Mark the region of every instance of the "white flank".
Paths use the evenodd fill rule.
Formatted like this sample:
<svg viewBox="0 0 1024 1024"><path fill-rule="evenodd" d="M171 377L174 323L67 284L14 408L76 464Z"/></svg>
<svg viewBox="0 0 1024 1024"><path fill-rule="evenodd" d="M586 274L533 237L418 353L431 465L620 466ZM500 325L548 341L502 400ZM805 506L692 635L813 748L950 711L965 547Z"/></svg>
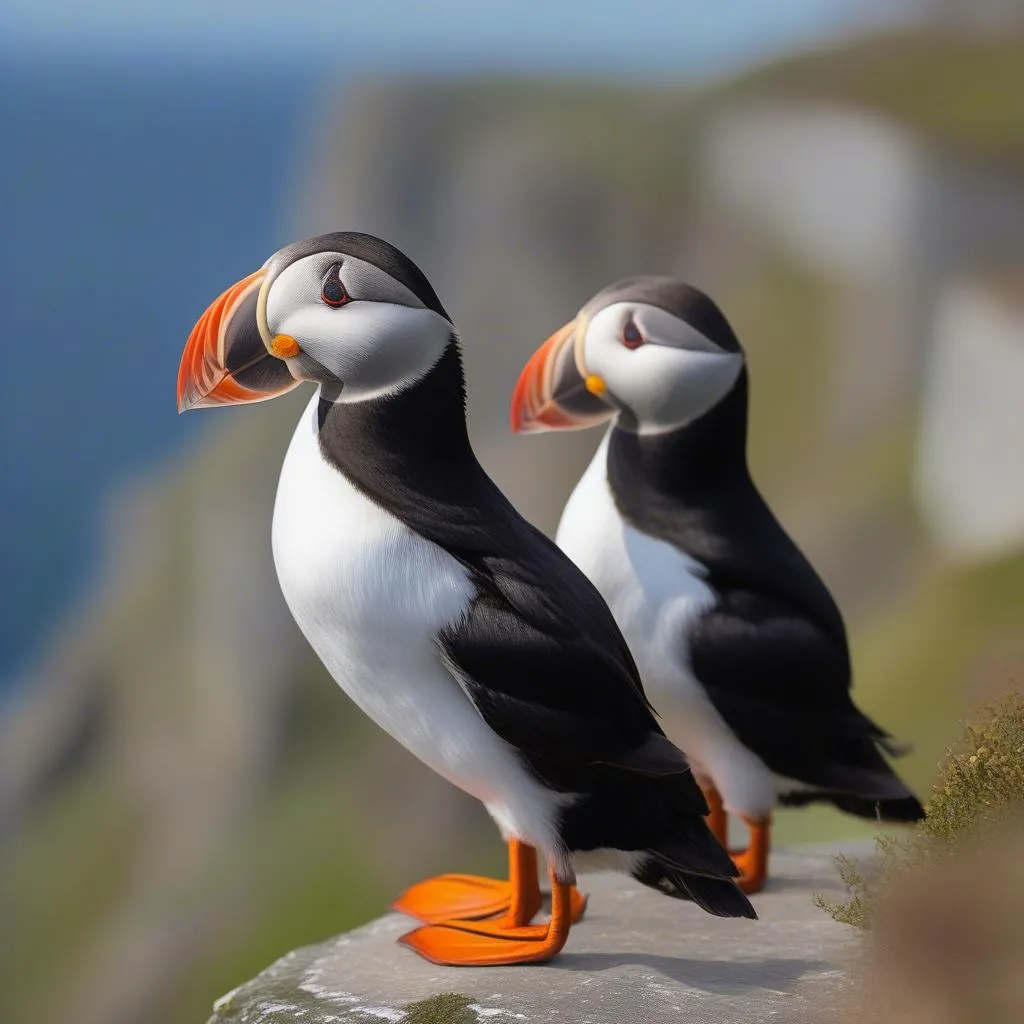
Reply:
<svg viewBox="0 0 1024 1024"><path fill-rule="evenodd" d="M436 638L443 627L464 617L475 591L464 567L439 546L425 539L359 492L321 453L317 433L318 394L313 397L293 436L281 474L273 519L273 553L282 592L299 627L336 682L370 718L435 771L485 804L506 837L515 836L538 846L546 855L560 857L552 822L560 798L537 783L520 763L514 750L488 727L444 663Z"/></svg>
<svg viewBox="0 0 1024 1024"><path fill-rule="evenodd" d="M697 616L715 603L701 564L671 545L638 532L623 521L615 505L607 477L608 434L567 502L558 528L557 543L597 587L609 605L635 659L649 697L663 717L667 735L686 752L699 778L713 780L730 812L757 819L770 814L774 801L773 778L764 762L742 745L720 716L691 670L687 642L688 630Z"/></svg>

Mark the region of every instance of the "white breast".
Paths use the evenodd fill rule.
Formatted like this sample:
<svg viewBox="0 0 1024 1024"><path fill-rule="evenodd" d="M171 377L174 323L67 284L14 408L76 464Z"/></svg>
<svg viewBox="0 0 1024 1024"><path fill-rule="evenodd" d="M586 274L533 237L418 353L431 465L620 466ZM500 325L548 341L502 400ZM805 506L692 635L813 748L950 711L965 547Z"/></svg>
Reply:
<svg viewBox="0 0 1024 1024"><path fill-rule="evenodd" d="M556 542L596 586L606 600L630 648L651 701L663 717L667 734L686 752L700 778L713 780L729 809L755 818L771 808L774 796L771 774L760 759L743 747L715 709L691 669L687 641L689 630L698 616L714 605L715 597L701 564L675 547L635 530L620 517L607 479L607 434L565 507L557 533Z"/></svg>
<svg viewBox="0 0 1024 1024"><path fill-rule="evenodd" d="M505 830L550 849L551 798L524 772L512 748L490 730L444 663L436 640L440 629L464 616L475 592L465 568L442 548L415 533L364 495L322 456L317 435L318 394L314 396L295 432L282 468L273 518L273 555L283 595L300 629L335 680L369 717L442 776L483 801Z"/></svg>

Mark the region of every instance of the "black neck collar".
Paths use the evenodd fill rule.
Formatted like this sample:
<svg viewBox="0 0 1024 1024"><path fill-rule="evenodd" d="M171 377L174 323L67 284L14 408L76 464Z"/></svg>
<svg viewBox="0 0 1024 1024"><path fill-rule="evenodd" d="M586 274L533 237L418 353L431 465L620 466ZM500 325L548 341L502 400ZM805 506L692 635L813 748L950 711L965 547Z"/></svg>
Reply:
<svg viewBox="0 0 1024 1024"><path fill-rule="evenodd" d="M440 359L422 380L393 396L356 403L332 402L321 396L318 411L319 442L325 458L373 498L383 489L421 490L435 497L443 496L456 466L468 471L477 465L468 436L465 415L465 383L458 345L453 335Z"/></svg>
<svg viewBox="0 0 1024 1024"><path fill-rule="evenodd" d="M736 487L746 482L751 488L746 453L748 418L748 378L745 367L730 392L716 405L701 417L676 429L656 434L641 435L617 426L612 430L609 441L609 477L614 491L639 487L663 498L687 504L702 502L713 491L717 498L723 487Z"/></svg>
<svg viewBox="0 0 1024 1024"><path fill-rule="evenodd" d="M482 556L523 544L519 516L480 466L470 445L465 416L465 387L458 344L453 336L440 360L424 378L397 395L358 403L333 403L322 399L318 409L319 441L323 456L356 488L419 535L437 543L465 563L478 565Z"/></svg>
<svg viewBox="0 0 1024 1024"><path fill-rule="evenodd" d="M845 632L840 614L826 587L767 506L749 474L746 455L748 380L745 369L730 393L704 416L678 429L661 434L639 435L615 426L610 434L607 456L607 474L614 501L622 518L641 533L666 542L695 559L704 567L709 584L719 592L772 594L813 618L845 649Z"/></svg>

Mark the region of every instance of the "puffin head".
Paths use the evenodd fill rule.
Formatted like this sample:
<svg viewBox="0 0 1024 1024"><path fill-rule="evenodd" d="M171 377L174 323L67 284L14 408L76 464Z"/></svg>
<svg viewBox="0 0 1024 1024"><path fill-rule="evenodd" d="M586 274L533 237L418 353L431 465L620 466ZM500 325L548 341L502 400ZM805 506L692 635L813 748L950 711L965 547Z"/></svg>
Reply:
<svg viewBox="0 0 1024 1024"><path fill-rule="evenodd" d="M635 277L609 285L583 306L576 318L551 336L529 360L514 389L511 410L512 431L519 433L585 428L616 416L618 426L643 434L665 432L687 424L709 411L733 389L744 367L744 353L734 333L715 303L698 289L673 279L658 277Z"/></svg>
<svg viewBox="0 0 1024 1024"><path fill-rule="evenodd" d="M338 402L356 402L396 393L417 382L436 364L453 336L453 325L424 274L408 257L382 239L356 232L333 232L294 243L276 252L261 269L226 290L199 319L186 344L177 376L178 412L200 407L261 401L281 395L306 379L321 384L323 396Z"/></svg>

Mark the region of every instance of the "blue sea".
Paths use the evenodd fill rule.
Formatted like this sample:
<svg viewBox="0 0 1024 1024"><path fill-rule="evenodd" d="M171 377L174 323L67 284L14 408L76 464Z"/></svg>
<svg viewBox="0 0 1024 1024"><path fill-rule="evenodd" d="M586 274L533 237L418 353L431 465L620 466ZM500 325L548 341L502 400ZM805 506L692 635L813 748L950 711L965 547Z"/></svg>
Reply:
<svg viewBox="0 0 1024 1024"><path fill-rule="evenodd" d="M165 456L205 425L175 414L175 378L181 348L196 317L224 286L251 271L286 240L286 187L307 147L304 111L323 78L323 68L206 63L130 60L37 63L8 54L0 64L0 128L2 135L3 256L0 291L5 370L0 376L0 574L0 697L10 692L94 567L96 526L103 499L115 484Z"/></svg>

